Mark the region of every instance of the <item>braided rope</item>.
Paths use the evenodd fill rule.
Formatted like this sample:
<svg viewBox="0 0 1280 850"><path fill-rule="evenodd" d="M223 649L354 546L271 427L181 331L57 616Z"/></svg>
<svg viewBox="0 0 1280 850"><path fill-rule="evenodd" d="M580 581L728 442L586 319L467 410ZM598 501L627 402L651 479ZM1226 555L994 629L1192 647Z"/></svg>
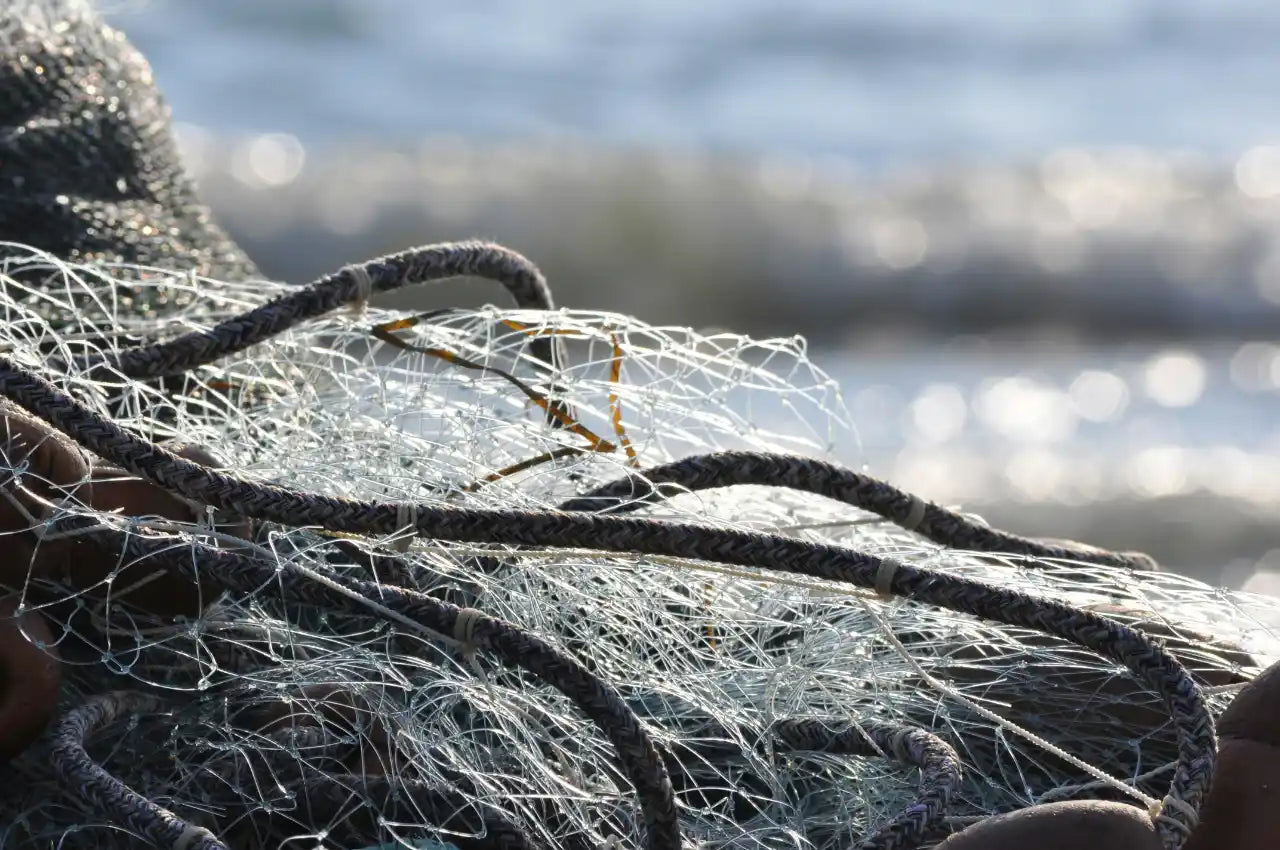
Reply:
<svg viewBox="0 0 1280 850"><path fill-rule="evenodd" d="M81 366L105 366L133 379L157 378L179 374L264 341L308 319L323 315L345 305L360 303L372 293L388 292L409 285L465 275L491 279L502 284L522 309L554 310L554 300L545 278L531 261L514 251L492 243L469 241L431 245L389 255L332 273L290 295L283 296L205 330L191 332L165 342L146 344L96 356ZM531 350L538 359L555 366L558 341L542 335L531 342Z"/></svg>
<svg viewBox="0 0 1280 850"><path fill-rule="evenodd" d="M83 705L70 711L56 724L51 749L52 765L60 780L101 809L114 813L120 823L144 837L155 847L176 850L229 850L208 830L192 825L124 785L91 759L84 746L85 739L131 712L151 712L164 710L157 698L134 692L118 691L93 697Z"/></svg>
<svg viewBox="0 0 1280 850"><path fill-rule="evenodd" d="M943 740L924 730L902 724L868 720L835 728L819 719L785 719L774 725L773 730L783 744L792 749L867 756L890 755L897 760L921 768L921 780L916 800L906 810L859 845L860 850L914 850L924 839L931 829L941 822L950 801L959 788L962 776L960 758L954 749Z"/></svg>
<svg viewBox="0 0 1280 850"><path fill-rule="evenodd" d="M212 850L226 847L206 829L192 825L123 785L90 759L83 742L128 714L162 711L163 706L159 699L136 692L121 691L98 696L68 713L58 725L52 750L54 766L59 778L163 850ZM340 809L355 795L367 799L408 798L417 813L445 829L469 835L468 846L496 850L533 850L534 845L520 828L494 808L471 800L453 789L432 786L418 781L403 781L382 776L333 775L329 776L305 776L286 787L301 794L312 809ZM286 730L291 745L316 748L328 743L321 730L302 728Z"/></svg>
<svg viewBox="0 0 1280 850"><path fill-rule="evenodd" d="M638 792L646 829L646 845L655 850L675 850L681 846L673 787L647 729L615 689L588 671L582 664L540 638L509 623L471 609L464 609L407 589L350 578L335 570L316 568L326 581L313 581L313 573L293 563L267 563L242 552L212 548L192 541L196 557L189 548L173 548L172 537L153 536L136 529L129 532L103 525L84 527L83 535L116 553L123 551L132 559L150 558L189 577L211 577L230 590L251 593L270 584L287 599L357 615L368 614L358 599L377 599L379 604L439 635L465 635L470 646L491 651L506 664L525 670L570 698L613 744L622 770ZM69 521L82 525L93 521L79 516Z"/></svg>
<svg viewBox="0 0 1280 850"><path fill-rule="evenodd" d="M559 505L560 510L626 513L669 498L684 490L695 491L739 485L760 485L781 487L812 493L870 511L935 542L952 548L1066 560L1135 569L1156 569L1155 561L1140 553L1117 553L1086 546L1074 547L1019 536L992 528L902 490L886 482L825 461L800 456L744 451L727 451L694 456L627 475Z"/></svg>
<svg viewBox="0 0 1280 850"><path fill-rule="evenodd" d="M1195 825L1197 811L1209 787L1216 751L1213 723L1198 687L1173 655L1140 632L1096 614L1016 591L902 564L884 584L890 593L1003 623L1035 629L1074 642L1128 667L1163 697L1178 735L1179 761L1157 825L1169 850L1177 850ZM419 534L453 541L570 547L682 557L799 574L874 588L882 560L841 546L761 533L628 517L545 511L475 509L419 504L415 527ZM128 432L83 406L45 380L0 357L0 393L50 423L88 449L142 477L185 496L245 516L294 525L316 525L334 531L389 535L401 529L402 510L397 504L339 498L248 481L195 464ZM449 611L442 631L450 634L457 614ZM484 625L500 630L496 619ZM487 629L477 628L478 640Z"/></svg>
<svg viewBox="0 0 1280 850"><path fill-rule="evenodd" d="M922 768L919 798L902 814L860 845L865 850L914 850L929 829L940 821L962 778L959 757L951 747L936 736L910 726L869 720L834 733L822 720L796 719L779 722L773 730L785 747L795 750L813 750L881 758L887 753L898 760ZM535 636L477 610L448 605L406 589L349 578L323 567L325 578L359 595L379 595L381 603L434 631L444 632L449 614L453 616L452 636L466 645L493 649L507 663L518 665L556 687L580 705L615 742L625 772L633 777L635 749L615 740L616 715L632 711L622 703L612 707L613 717L597 718L588 708L599 697L591 691L611 691L608 686L584 669L577 679L564 676L555 665L580 666ZM351 595L335 593L290 563L280 569L243 553L211 548L191 540L197 555L192 559L190 549L172 547L170 539L97 526L87 528L85 534L114 553L123 549L130 558L155 558L192 577L198 572L214 576L229 589L249 593L270 580L288 599L358 614L362 610ZM644 784L636 783L644 809L666 808L667 800L654 798ZM528 647L540 648L550 660L545 662ZM502 636L512 636L521 642L502 642Z"/></svg>

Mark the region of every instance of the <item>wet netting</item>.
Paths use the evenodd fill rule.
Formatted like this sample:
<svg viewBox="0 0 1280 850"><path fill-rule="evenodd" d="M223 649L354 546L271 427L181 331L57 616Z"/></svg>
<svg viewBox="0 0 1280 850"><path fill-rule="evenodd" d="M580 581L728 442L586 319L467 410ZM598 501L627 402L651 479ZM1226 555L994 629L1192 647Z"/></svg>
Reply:
<svg viewBox="0 0 1280 850"><path fill-rule="evenodd" d="M351 265L304 286L259 281L251 262L212 224L180 169L146 62L77 2L26 3L5 23L0 83L0 356L0 846L8 848L700 848L926 848L976 819L1046 801L1108 797L1147 809L1169 850L1180 847L1196 821L1215 761L1213 717L1276 653L1276 603L1159 572L1145 556L1016 536L835 462L856 454L857 434L835 385L809 361L802 343L649 326L627 316L556 309L546 279L526 257L487 242L434 245ZM378 294L463 277L505 288L514 306L415 314L376 307Z"/></svg>

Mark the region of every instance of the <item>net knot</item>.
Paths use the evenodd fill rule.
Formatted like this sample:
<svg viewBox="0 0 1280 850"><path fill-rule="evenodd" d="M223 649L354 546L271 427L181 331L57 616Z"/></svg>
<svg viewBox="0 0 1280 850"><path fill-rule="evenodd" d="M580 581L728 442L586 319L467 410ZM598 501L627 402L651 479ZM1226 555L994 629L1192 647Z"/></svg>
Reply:
<svg viewBox="0 0 1280 850"><path fill-rule="evenodd" d="M82 507L81 503L73 496L68 495L44 504L38 516L32 516L8 490L0 490L14 506L33 523L27 531L40 543L51 542L73 536L78 532L68 527L66 521L74 508Z"/></svg>

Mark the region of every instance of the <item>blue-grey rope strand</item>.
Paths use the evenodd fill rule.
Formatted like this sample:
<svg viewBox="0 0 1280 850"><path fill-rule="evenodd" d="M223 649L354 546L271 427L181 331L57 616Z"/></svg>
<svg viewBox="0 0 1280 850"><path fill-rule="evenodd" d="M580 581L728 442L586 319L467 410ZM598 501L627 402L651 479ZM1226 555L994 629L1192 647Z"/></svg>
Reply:
<svg viewBox="0 0 1280 850"><path fill-rule="evenodd" d="M118 691L95 696L60 719L53 732L51 759L55 772L63 784L73 789L101 810L110 812L119 824L132 830L156 847L165 850L230 850L208 830L193 825L126 786L93 761L84 746L85 739L129 713L162 711L164 707L157 698L136 692Z"/></svg>
<svg viewBox="0 0 1280 850"><path fill-rule="evenodd" d="M834 723L814 718L795 718L777 722L772 730L785 748L864 756L886 755L899 761L919 767L921 772L920 786L915 799L909 807L860 843L859 850L915 850L934 827L940 826L950 801L958 790L962 777L961 760L954 749L940 738L922 729L898 723L868 719L852 724L841 722Z"/></svg>
<svg viewBox="0 0 1280 850"><path fill-rule="evenodd" d="M884 481L826 461L801 456L747 451L724 451L693 456L635 472L558 505L560 510L621 514L635 511L683 492L741 485L777 486L816 494L874 513L942 545L952 548L1150 570L1157 568L1155 562L1144 553L1107 551L1088 546L1077 547L1018 536L990 527L904 491Z"/></svg>
<svg viewBox="0 0 1280 850"><path fill-rule="evenodd" d="M258 344L311 318L315 318L374 294L387 292L410 285L466 275L492 279L502 284L512 295L519 308L554 310L554 302L545 278L531 261L514 251L493 243L469 241L426 246L388 255L326 275L315 282L205 330L193 331L171 340L145 344L96 355L82 363L81 369L104 365L118 374L137 379L156 378L179 374ZM553 367L556 361L554 337L536 336L530 345L534 356Z"/></svg>

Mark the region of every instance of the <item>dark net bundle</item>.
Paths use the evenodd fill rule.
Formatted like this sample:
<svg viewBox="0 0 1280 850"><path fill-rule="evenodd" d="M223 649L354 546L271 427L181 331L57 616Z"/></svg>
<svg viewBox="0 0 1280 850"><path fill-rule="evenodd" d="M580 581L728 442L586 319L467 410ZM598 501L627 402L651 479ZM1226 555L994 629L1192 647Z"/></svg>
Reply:
<svg viewBox="0 0 1280 850"><path fill-rule="evenodd" d="M1214 762L1212 717L1277 653L1275 601L1218 590L1155 570L1145 556L1011 535L829 460L857 443L837 387L808 360L802 343L654 327L624 315L554 310L547 281L527 258L486 242L432 245L345 267L303 287L255 280L251 265L210 225L175 162L163 115L140 58L78 5L21 3L5 25L6 86L6 131L4 174L43 188L4 195L0 282L0 552L0 846L18 848L499 848L926 848L974 820L1051 800L1108 797L1149 810L1167 848L1178 850L1195 822ZM376 293L467 275L502 284L518 309L448 310L417 317L365 304ZM118 175L126 189L104 197L93 164ZM95 99L101 85L122 92L114 109Z"/></svg>
<svg viewBox="0 0 1280 850"><path fill-rule="evenodd" d="M209 277L241 280L258 275L253 263L212 220L179 161L166 106L154 82L149 64L121 33L107 26L80 0L6 0L0 32L0 240L38 247L63 260L87 263L122 263L135 268L118 269L115 276L126 280L146 273L138 266L174 269ZM125 303L126 308L154 317L192 297L190 292L130 288L123 280L117 288L122 297L151 299Z"/></svg>

